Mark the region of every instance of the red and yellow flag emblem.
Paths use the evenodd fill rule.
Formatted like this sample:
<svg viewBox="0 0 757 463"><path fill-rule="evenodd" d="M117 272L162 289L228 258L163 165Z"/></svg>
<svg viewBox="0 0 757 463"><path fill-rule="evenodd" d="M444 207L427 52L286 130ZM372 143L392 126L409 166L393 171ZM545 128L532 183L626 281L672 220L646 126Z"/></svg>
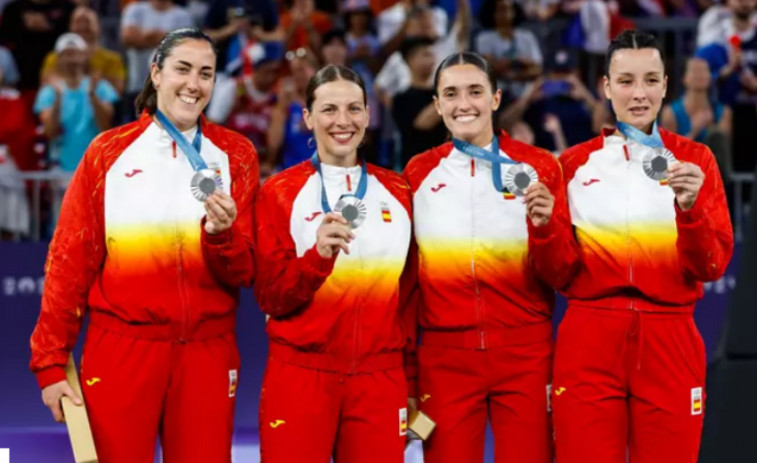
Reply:
<svg viewBox="0 0 757 463"><path fill-rule="evenodd" d="M388 206L389 205L382 205L381 212L382 216L382 220L387 223L390 223L392 220L391 211Z"/></svg>

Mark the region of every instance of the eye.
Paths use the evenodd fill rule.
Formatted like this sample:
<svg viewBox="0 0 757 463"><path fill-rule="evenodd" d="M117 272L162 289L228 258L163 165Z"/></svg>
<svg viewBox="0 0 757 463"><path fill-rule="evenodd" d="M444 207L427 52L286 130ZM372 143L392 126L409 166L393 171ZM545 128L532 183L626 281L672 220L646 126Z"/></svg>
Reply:
<svg viewBox="0 0 757 463"><path fill-rule="evenodd" d="M481 95L483 93L481 89L475 89L471 91L471 94L477 96Z"/></svg>
<svg viewBox="0 0 757 463"><path fill-rule="evenodd" d="M206 80L209 80L213 78L213 74L209 72L206 72L202 73L202 78Z"/></svg>
<svg viewBox="0 0 757 463"><path fill-rule="evenodd" d="M332 107L327 107L323 109L322 112L327 113L329 114L334 112L334 108Z"/></svg>
<svg viewBox="0 0 757 463"><path fill-rule="evenodd" d="M444 92L443 95L446 98L453 98L455 95L454 91L446 91L448 92Z"/></svg>
<svg viewBox="0 0 757 463"><path fill-rule="evenodd" d="M188 72L189 70L190 69L184 66L181 66L177 68L177 70L178 72L183 74Z"/></svg>
<svg viewBox="0 0 757 463"><path fill-rule="evenodd" d="M358 113L362 111L362 107L358 106L352 106L351 108L350 106L350 111L354 113Z"/></svg>

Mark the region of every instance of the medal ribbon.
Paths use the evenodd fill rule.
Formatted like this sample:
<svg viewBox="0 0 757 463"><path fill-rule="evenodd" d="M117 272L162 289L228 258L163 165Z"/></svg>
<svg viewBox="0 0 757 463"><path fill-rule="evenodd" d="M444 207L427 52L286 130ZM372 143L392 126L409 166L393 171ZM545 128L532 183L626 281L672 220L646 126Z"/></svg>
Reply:
<svg viewBox="0 0 757 463"><path fill-rule="evenodd" d="M499 155L499 147L497 138L495 134L490 150L488 150L456 138L453 138L453 144L456 149L474 158L490 162L492 165L492 181L495 188L498 192L503 192L505 188L502 183L501 172L501 164L517 164L517 162L503 157Z"/></svg>
<svg viewBox="0 0 757 463"><path fill-rule="evenodd" d="M322 190L321 195L321 200L323 212L327 214L333 211L332 210L328 202L326 190L321 167L321 163L316 150L311 157L311 162L320 177ZM353 196L360 200L364 199L367 189L367 168L365 160L361 161L361 176L355 194L345 194L341 196Z"/></svg>
<svg viewBox="0 0 757 463"><path fill-rule="evenodd" d="M652 129L652 133L649 135L638 129L626 123L618 121L617 128L626 138L640 144L653 148L665 148L661 138L656 121L654 123Z"/></svg>
<svg viewBox="0 0 757 463"><path fill-rule="evenodd" d="M177 145L186 156L195 171L207 169L207 165L200 155L201 143L202 135L200 122L197 125L197 131L191 145L186 138L164 114L160 110L156 110L155 116L158 121L175 142Z"/></svg>

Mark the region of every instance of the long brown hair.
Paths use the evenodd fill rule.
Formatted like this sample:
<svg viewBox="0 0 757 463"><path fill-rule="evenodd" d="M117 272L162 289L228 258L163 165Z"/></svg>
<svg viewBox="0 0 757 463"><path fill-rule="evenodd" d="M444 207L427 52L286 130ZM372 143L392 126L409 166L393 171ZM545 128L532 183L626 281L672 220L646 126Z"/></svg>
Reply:
<svg viewBox="0 0 757 463"><path fill-rule="evenodd" d="M156 64L159 69L163 69L164 63L166 58L171 55L175 48L186 40L203 40L209 43L215 55L218 54L215 42L198 28L194 27L178 29L168 33L161 41L154 53L152 63ZM143 88L135 100L135 106L137 117L144 110L151 114L155 113L157 109L157 92L152 81L151 73L148 73Z"/></svg>

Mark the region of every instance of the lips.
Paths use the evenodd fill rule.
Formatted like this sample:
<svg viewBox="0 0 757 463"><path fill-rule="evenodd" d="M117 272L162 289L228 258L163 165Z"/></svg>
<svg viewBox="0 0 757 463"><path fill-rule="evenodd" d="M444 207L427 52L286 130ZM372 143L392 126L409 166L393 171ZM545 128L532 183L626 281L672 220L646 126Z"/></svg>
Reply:
<svg viewBox="0 0 757 463"><path fill-rule="evenodd" d="M187 104L193 105L197 103L199 100L199 98L185 95L178 95L179 100Z"/></svg>
<svg viewBox="0 0 757 463"><path fill-rule="evenodd" d="M348 143L351 141L355 134L354 132L336 132L334 133L330 133L330 135L337 143L344 144Z"/></svg>
<svg viewBox="0 0 757 463"><path fill-rule="evenodd" d="M457 122L464 123L469 123L474 121L477 117L477 115L471 114L465 114L467 115L462 115L454 116L454 120Z"/></svg>

